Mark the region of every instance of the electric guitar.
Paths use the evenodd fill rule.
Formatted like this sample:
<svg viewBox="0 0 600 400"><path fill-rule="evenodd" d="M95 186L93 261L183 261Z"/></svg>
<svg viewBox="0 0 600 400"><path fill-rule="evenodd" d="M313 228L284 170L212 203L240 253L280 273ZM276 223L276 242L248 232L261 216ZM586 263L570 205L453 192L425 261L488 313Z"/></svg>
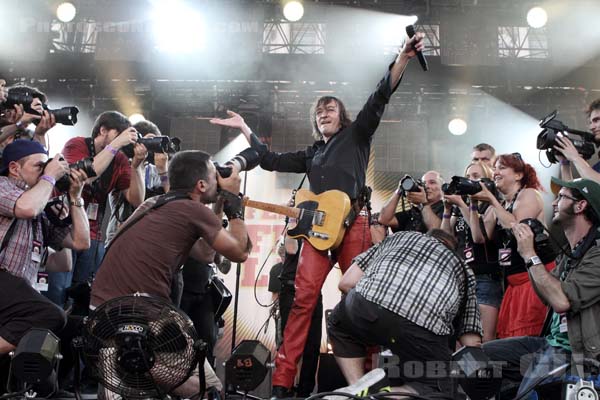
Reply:
<svg viewBox="0 0 600 400"><path fill-rule="evenodd" d="M345 228L344 222L351 209L351 203L349 198L344 192L337 190L330 190L317 195L305 189L299 189L295 196L297 207L291 207L245 199L244 204L249 207L284 215L297 219L297 225L292 229L288 229L287 235L293 238L302 237L307 239L313 247L319 250L325 250L334 249L339 246L344 236Z"/></svg>

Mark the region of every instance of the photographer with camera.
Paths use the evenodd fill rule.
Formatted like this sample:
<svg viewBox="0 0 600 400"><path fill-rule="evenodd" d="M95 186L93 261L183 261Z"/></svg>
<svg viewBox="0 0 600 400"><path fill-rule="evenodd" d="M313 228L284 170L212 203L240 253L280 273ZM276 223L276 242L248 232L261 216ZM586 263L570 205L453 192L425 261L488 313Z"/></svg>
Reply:
<svg viewBox="0 0 600 400"><path fill-rule="evenodd" d="M29 139L30 134L26 132L29 125L34 122L40 122L44 116L45 118L43 105L46 100L45 94L36 89L25 86L17 86L6 89L6 100L0 106L0 146L4 147L16 139L19 139L22 135ZM47 117L44 125L45 131L39 131L40 135L36 134L32 137L46 147L45 134L51 127L46 127L50 123ZM25 104L10 101L12 96L13 100L25 102ZM28 94L25 97L21 96L24 90Z"/></svg>
<svg viewBox="0 0 600 400"><path fill-rule="evenodd" d="M489 144L485 143L479 143L473 147L471 156L471 160L473 163L478 162L482 162L491 169L493 169L495 161L496 155L495 148Z"/></svg>
<svg viewBox="0 0 600 400"><path fill-rule="evenodd" d="M150 153L144 163L145 199L168 192L170 187L168 177L168 161L169 155L163 151ZM125 192L121 191L112 191L109 196L109 203L111 214L106 231L106 236L105 245L108 246L115 235L120 225L132 214L136 207L130 204L125 197ZM142 138L152 138L163 135L157 125L148 120L144 120L132 125ZM149 162L149 158L152 158L152 162Z"/></svg>
<svg viewBox="0 0 600 400"><path fill-rule="evenodd" d="M59 153L49 162L45 148L36 141L16 140L5 148L0 179L0 235L1 239L0 260L0 354L4 354L13 349L28 329L34 327L51 329L56 332L62 328L65 323L65 314L37 291L44 291L45 273L42 269L50 266L45 261L48 245L56 249L69 248L76 250L83 250L89 247L89 228L85 212L80 203L84 183L88 176L82 171L71 169ZM70 180L69 199L69 215L73 225L55 225L47 215L52 211L47 208L47 204L53 192L56 181L60 179L67 174Z"/></svg>
<svg viewBox="0 0 600 400"><path fill-rule="evenodd" d="M552 182L560 188L553 203L553 221L562 225L570 248L556 259L557 268L548 272L534 248L535 235L527 224L513 223L512 230L518 244L518 251L526 266L529 279L542 302L550 307L542 336L504 339L485 343L483 348L491 360L504 362L503 373L504 385L521 382L519 393L553 369L571 360L572 369L567 374L585 377L581 363L585 357L600 362L600 275L600 235L598 229L600 225L600 184L587 179L577 179L568 183L552 177Z"/></svg>
<svg viewBox="0 0 600 400"><path fill-rule="evenodd" d="M457 252L472 270L475 275L477 284L476 289L477 301L480 311L483 330L483 341L487 342L496 338L496 326L498 313L502 299L501 270L498 264L496 256L498 250L494 241L487 241L483 243L475 243L472 236L470 226L472 213L484 214L489 204L481 202L476 206L467 203L471 188L454 188L450 185L444 187L444 211L441 228L455 237L458 243ZM465 170L465 175L471 185L477 185L472 190L482 190L478 182L485 178L492 184L491 180L493 173L486 163L480 162L471 162ZM460 190L469 191L464 193Z"/></svg>
<svg viewBox="0 0 600 400"><path fill-rule="evenodd" d="M528 279L525 263L518 253L516 240L511 232L512 224L530 218L543 221L543 201L539 192L542 188L534 168L523 160L519 153L500 155L496 161L494 172L494 180L497 190L504 197L502 201L497 199L484 183L480 183L482 190L478 193L470 196L473 208L482 200L490 205L482 216L475 209L471 214L470 226L475 243L485 243L490 240L494 240L498 247L497 261L503 269L506 286L498 318L497 335L501 338L517 336L537 335L541 330L546 309L536 296Z"/></svg>
<svg viewBox="0 0 600 400"><path fill-rule="evenodd" d="M573 180L573 174L571 168L572 164L583 179L589 179L600 183L600 161L591 166L582 155L570 139L564 135L559 133L556 137L556 143L553 149L561 153L555 156L560 162L561 179L568 181ZM588 107L586 112L589 122L589 128L593 136L593 141L596 146L600 143L600 99L595 99Z"/></svg>
<svg viewBox="0 0 600 400"><path fill-rule="evenodd" d="M91 137L75 137L66 142L63 151L64 157L70 164L86 159L93 159L90 172L95 172L96 176L88 179L81 198L85 205L90 227L91 244L90 249L75 253L73 272L49 273L49 284L48 297L61 307L66 301L66 290L71 284L89 282L97 271L104 254L104 241L102 236L101 227L110 193L114 191L122 191L129 203L136 207L142 203L145 195L143 165L147 152L143 145L137 144L138 134L126 116L116 111L108 111L99 115L94 124ZM134 155L130 164L126 156L118 150L129 144L134 144Z"/></svg>
<svg viewBox="0 0 600 400"><path fill-rule="evenodd" d="M427 171L422 178L422 183L418 183L412 179L408 180L404 178L400 181L397 189L383 207L380 212L379 222L391 228L392 232L403 231L416 231L424 233L431 229L440 228L444 207L442 200L442 191L443 179L438 171ZM404 195L411 204L410 209L395 213L399 201ZM411 181L415 183L406 184ZM402 186L412 186L409 188Z"/></svg>

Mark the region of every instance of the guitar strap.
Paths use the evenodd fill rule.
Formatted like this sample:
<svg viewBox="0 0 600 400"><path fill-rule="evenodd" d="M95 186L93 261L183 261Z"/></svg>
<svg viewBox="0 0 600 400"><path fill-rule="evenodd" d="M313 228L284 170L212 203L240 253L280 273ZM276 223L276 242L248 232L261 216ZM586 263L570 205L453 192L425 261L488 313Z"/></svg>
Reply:
<svg viewBox="0 0 600 400"><path fill-rule="evenodd" d="M350 211L344 221L344 225L347 229L353 224L356 218L363 208L366 206L370 217L371 209L370 201L372 190L369 186L364 186L360 191L356 200L352 204Z"/></svg>

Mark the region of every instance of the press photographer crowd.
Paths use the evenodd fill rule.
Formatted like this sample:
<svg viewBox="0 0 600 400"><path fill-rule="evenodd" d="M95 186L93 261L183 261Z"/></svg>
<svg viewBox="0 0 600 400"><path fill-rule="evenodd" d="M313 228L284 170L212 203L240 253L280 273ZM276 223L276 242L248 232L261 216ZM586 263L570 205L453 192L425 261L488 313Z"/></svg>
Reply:
<svg viewBox="0 0 600 400"><path fill-rule="evenodd" d="M588 163L600 145L600 98L588 105L589 131L570 129L553 112L541 121L537 148L560 166L560 176L542 183L535 168L517 152L496 155L494 147L505 143L475 143L466 169L449 178L432 169L421 176L404 176L380 210L373 210L365 177L372 144L384 111L413 57L425 68L423 35L418 33L405 43L354 120L339 97L325 96L316 99L309 118L315 140L310 147L287 153L272 152L236 112L210 120L211 124L241 130L249 146L226 164L217 164L203 149L181 150L180 140L166 136L150 120L133 124L118 110L98 114L90 134L69 139L59 153L49 155L47 138L56 124L76 125L78 107L49 109L47 96L33 86L9 86L0 78L0 241L0 393L35 390L38 396L70 397L88 391L103 396L124 395L98 376L105 373L98 365L114 367L125 382L131 369L152 376L158 393L184 398L203 398L221 398L227 390L216 375L214 351L224 307L213 295L220 290L217 271L228 273L227 263L243 263L253 251L244 216L245 206L260 208L240 194L240 173L259 167L266 171L305 174L310 188L296 191L289 205L280 207L290 219L278 253L282 260L270 273L269 290L277 294L273 313L279 321L272 385L272 398L308 397L315 393L323 315L321 289L335 263L341 269L340 300L326 320L328 341L345 381L329 398L364 397L382 393L418 398L526 398L534 390L543 398L561 398L561 384L573 382L595 393L600 365L600 165ZM130 295L150 296L179 308L187 315L205 346L205 362L172 387L157 374L177 367L145 352L176 323L168 321L159 335L152 331L164 315L143 322L133 307L127 312L137 316L132 326L120 325L104 336L94 329L117 315L105 305ZM45 380L29 381L19 371L19 356L36 341L29 335L37 329L46 331L43 341L60 343L61 363ZM97 366L77 352L77 342L85 330L112 344L97 353ZM552 220L545 220L542 192L553 192ZM376 363L378 353L391 350L393 362ZM188 336L177 344L185 349Z"/></svg>

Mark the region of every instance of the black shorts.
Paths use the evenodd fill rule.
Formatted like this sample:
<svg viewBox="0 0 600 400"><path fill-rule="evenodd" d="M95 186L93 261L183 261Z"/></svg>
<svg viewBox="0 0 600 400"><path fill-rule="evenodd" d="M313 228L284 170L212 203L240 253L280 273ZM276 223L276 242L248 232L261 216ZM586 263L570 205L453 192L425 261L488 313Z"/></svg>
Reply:
<svg viewBox="0 0 600 400"><path fill-rule="evenodd" d="M39 293L25 280L15 276L4 270L0 270L0 336L10 343L16 346L20 340L29 329L34 328L48 329L56 333L62 329L66 322L66 316L63 310Z"/></svg>
<svg viewBox="0 0 600 400"><path fill-rule="evenodd" d="M328 321L328 333L335 356L343 358L355 358L367 356L367 347L378 345L389 348L395 356L384 367L394 385L400 385L404 383L416 383L415 388L421 393L435 391L446 392L450 390L449 365L451 354L448 344L448 335L437 335L394 313L366 299L352 289L334 309Z"/></svg>

